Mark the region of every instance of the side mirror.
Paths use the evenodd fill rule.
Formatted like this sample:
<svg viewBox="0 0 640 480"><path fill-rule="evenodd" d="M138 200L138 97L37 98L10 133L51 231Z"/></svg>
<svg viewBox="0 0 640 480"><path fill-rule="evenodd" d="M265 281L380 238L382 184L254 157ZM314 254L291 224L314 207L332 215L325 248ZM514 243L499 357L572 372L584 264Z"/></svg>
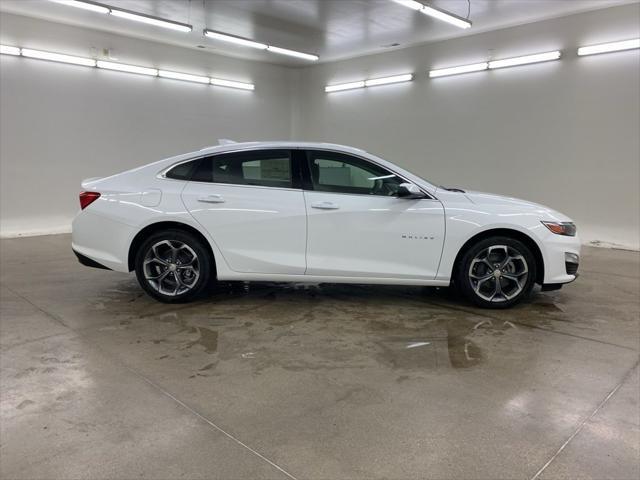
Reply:
<svg viewBox="0 0 640 480"><path fill-rule="evenodd" d="M425 198L425 196L418 186L414 184L410 183L401 183L398 187L397 194L399 198L408 199L416 199Z"/></svg>

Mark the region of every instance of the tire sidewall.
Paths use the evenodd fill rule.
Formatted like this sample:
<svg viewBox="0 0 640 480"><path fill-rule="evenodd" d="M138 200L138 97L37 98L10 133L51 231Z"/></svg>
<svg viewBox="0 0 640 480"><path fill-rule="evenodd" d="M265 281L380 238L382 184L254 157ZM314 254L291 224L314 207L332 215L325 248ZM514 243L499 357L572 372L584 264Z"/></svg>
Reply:
<svg viewBox="0 0 640 480"><path fill-rule="evenodd" d="M457 272L456 283L465 297L475 304L484 308L501 309L508 308L524 300L530 295L536 280L537 275L535 258L529 247L522 242L513 238L496 236L497 237L490 237L480 241L474 245L463 255ZM512 299L502 302L490 302L478 296L474 290L468 275L471 263L478 253L494 245L505 245L518 251L524 258L527 264L529 274L525 285L521 293Z"/></svg>
<svg viewBox="0 0 640 480"><path fill-rule="evenodd" d="M160 232L154 233L145 240L137 251L135 261L135 270L137 279L140 285L146 293L155 299L165 303L182 303L190 301L196 298L204 292L210 284L212 267L212 259L209 252L199 239L190 233L179 230L168 230ZM194 288L180 295L172 296L163 294L155 290L147 281L144 274L143 264L146 254L152 245L163 240L172 240L179 241L189 246L196 254L200 268L199 277Z"/></svg>

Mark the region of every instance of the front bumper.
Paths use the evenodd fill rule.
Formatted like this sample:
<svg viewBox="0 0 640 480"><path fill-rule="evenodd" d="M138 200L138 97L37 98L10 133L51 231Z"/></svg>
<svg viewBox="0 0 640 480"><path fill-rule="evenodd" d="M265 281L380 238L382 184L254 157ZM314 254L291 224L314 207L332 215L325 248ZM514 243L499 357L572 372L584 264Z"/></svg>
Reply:
<svg viewBox="0 0 640 480"><path fill-rule="evenodd" d="M543 285L549 285L564 284L572 282L577 278L580 259L581 245L579 237L571 237L558 235L550 233L543 241L544 249L545 271Z"/></svg>

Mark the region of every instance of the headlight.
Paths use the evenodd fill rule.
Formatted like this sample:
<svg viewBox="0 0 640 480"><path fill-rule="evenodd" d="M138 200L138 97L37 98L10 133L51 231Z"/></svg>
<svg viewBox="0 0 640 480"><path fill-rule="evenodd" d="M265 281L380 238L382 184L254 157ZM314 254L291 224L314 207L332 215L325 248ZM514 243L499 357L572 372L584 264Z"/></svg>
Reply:
<svg viewBox="0 0 640 480"><path fill-rule="evenodd" d="M541 221L552 233L565 236L576 236L576 227L574 223L570 222L551 222Z"/></svg>

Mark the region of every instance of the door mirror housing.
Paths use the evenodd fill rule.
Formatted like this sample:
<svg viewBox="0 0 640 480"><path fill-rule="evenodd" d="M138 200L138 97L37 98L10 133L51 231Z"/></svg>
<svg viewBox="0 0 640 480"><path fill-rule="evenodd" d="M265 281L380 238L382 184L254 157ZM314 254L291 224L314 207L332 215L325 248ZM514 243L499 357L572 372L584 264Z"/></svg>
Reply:
<svg viewBox="0 0 640 480"><path fill-rule="evenodd" d="M416 199L425 198L425 195L420 189L417 185L410 183L401 183L398 187L397 194L399 198L408 199Z"/></svg>

